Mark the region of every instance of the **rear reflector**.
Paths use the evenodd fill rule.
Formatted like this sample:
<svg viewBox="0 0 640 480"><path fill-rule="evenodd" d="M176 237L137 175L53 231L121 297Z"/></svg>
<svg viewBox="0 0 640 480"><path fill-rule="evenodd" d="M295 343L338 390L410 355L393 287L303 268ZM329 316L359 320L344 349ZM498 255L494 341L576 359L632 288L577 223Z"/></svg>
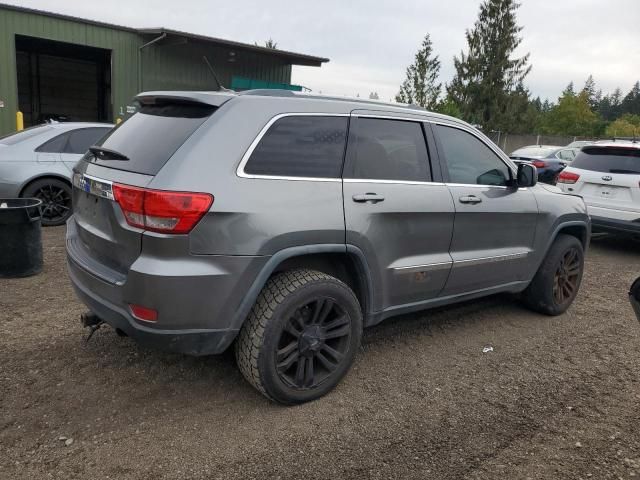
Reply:
<svg viewBox="0 0 640 480"><path fill-rule="evenodd" d="M113 184L113 190L114 198L121 208L128 224L132 226L155 232L175 234L182 234L189 233L210 208L214 200L212 195L204 193L178 192L148 189L119 184Z"/></svg>
<svg viewBox="0 0 640 480"><path fill-rule="evenodd" d="M531 163L537 168L545 168L547 165L547 163L541 160L535 160Z"/></svg>
<svg viewBox="0 0 640 480"><path fill-rule="evenodd" d="M571 184L575 184L581 176L577 174L570 172L563 171L559 174L557 182L560 183Z"/></svg>
<svg viewBox="0 0 640 480"><path fill-rule="evenodd" d="M156 322L158 317L157 311L153 309L139 305L131 304L130 309L133 316L140 320L151 322Z"/></svg>

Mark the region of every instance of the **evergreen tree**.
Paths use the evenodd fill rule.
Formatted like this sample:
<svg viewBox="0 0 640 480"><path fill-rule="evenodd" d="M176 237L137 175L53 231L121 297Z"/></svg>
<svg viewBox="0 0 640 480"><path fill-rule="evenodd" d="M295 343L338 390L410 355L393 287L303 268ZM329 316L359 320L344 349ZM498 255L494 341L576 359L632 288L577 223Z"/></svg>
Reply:
<svg viewBox="0 0 640 480"><path fill-rule="evenodd" d="M640 115L640 80L634 84L634 85L630 92L625 96L621 103L620 108L620 113L627 114Z"/></svg>
<svg viewBox="0 0 640 480"><path fill-rule="evenodd" d="M414 63L407 68L406 73L406 78L400 88L399 92L396 96L396 101L403 103L416 104L428 109L434 109L437 105L441 90L441 83L437 83L437 79L440 71L440 61L438 56L433 56L432 42L428 33L424 38L419 51L416 53Z"/></svg>
<svg viewBox="0 0 640 480"><path fill-rule="evenodd" d="M593 76L589 75L582 90L587 97L590 106L592 110L596 111L602 96L602 92L597 90L595 82Z"/></svg>
<svg viewBox="0 0 640 480"><path fill-rule="evenodd" d="M574 84L572 80L563 91L562 93L562 97L573 97L577 94L575 94Z"/></svg>
<svg viewBox="0 0 640 480"><path fill-rule="evenodd" d="M512 94L530 71L528 64L529 54L519 58L513 58L512 55L521 42L520 33L522 29L516 22L516 11L519 5L515 0L484 0L480 7L479 16L472 29L466 31L466 37L468 49L467 53L461 52L460 57L454 57L455 75L447 91L460 110L465 120L481 125L486 131L510 129L513 109L509 104L514 98Z"/></svg>
<svg viewBox="0 0 640 480"><path fill-rule="evenodd" d="M582 92L577 95L573 92L565 90L557 105L543 117L541 129L542 133L557 135L580 136L592 136L597 134L601 126L598 116L591 110L586 93Z"/></svg>

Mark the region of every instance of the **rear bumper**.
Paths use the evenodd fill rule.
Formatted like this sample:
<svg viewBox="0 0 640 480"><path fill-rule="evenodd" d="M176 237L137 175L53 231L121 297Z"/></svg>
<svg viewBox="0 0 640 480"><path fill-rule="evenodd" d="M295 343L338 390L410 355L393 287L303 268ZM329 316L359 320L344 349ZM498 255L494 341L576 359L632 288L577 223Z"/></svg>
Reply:
<svg viewBox="0 0 640 480"><path fill-rule="evenodd" d="M631 221L608 218L595 216L591 216L592 231L621 233L636 234L640 234L640 221Z"/></svg>
<svg viewBox="0 0 640 480"><path fill-rule="evenodd" d="M629 294L630 301L637 318L640 322L640 277L634 283L631 288Z"/></svg>
<svg viewBox="0 0 640 480"><path fill-rule="evenodd" d="M196 256L190 255L161 257L154 251L153 255L142 253L126 273L119 277L109 277L107 269L100 267L78 238L73 216L67 224L67 260L70 279L79 299L102 320L113 327L121 330L141 344L161 349L192 355L204 355L220 353L230 345L236 336L241 325L237 321L237 313L246 293L268 257L220 256ZM141 305L158 311L158 322L146 322L135 318L129 309L130 304Z"/></svg>

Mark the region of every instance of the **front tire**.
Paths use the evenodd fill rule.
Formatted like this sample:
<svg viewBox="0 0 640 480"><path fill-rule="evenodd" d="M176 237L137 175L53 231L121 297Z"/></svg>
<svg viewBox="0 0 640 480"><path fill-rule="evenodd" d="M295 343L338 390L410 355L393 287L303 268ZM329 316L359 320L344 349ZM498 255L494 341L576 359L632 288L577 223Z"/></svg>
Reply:
<svg viewBox="0 0 640 480"><path fill-rule="evenodd" d="M330 391L340 382L351 366L361 342L362 330L362 314L357 298L349 287L339 280L321 272L309 270L292 270L277 274L271 278L263 289L239 334L235 348L237 364L244 377L259 391L269 399L287 405L298 404L317 399Z"/></svg>
<svg viewBox="0 0 640 480"><path fill-rule="evenodd" d="M563 234L559 234L551 247L534 278L523 294L523 298L528 307L536 311L547 315L554 316L564 313L573 302L577 294L582 280L584 265L584 250L581 242L574 236Z"/></svg>

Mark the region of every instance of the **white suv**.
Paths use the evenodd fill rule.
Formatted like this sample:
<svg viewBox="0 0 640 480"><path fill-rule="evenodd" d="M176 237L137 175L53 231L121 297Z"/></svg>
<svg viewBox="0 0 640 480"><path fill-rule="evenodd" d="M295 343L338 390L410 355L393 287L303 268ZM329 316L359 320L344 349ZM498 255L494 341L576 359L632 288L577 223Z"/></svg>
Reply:
<svg viewBox="0 0 640 480"><path fill-rule="evenodd" d="M565 192L581 195L587 204L594 231L607 231L640 234L640 142L606 142L583 147L570 166L561 172L558 178L558 186Z"/></svg>

